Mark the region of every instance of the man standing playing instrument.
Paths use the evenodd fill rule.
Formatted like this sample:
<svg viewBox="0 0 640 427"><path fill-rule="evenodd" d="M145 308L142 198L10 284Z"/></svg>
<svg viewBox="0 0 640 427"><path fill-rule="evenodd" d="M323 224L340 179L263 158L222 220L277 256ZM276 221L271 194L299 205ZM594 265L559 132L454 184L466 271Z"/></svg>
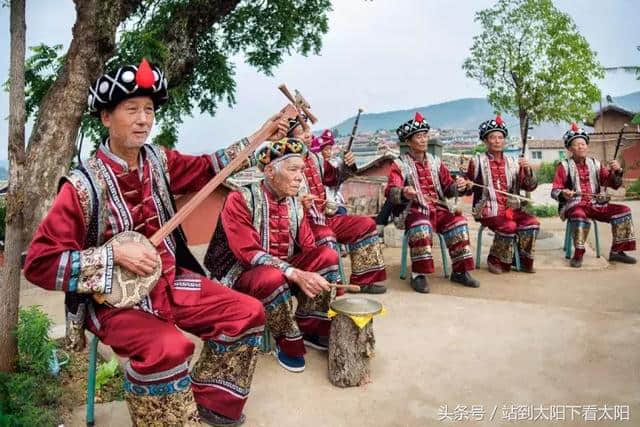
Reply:
<svg viewBox="0 0 640 427"><path fill-rule="evenodd" d="M317 246L328 246L337 251L337 244L344 244L351 258L351 274L350 283L361 286L361 293L381 294L387 291L384 282L386 278L385 264L375 222L371 217L351 215L337 215L333 212L325 210L327 197L325 186L333 187L338 186L347 178L348 172L356 163L352 151L346 151L343 159L324 160L320 154L310 153L305 159L304 179L301 189L300 198L311 225ZM309 147L313 138L304 118L291 120L288 136L300 139Z"/></svg>
<svg viewBox="0 0 640 427"><path fill-rule="evenodd" d="M484 142L488 152L478 154L469 162L466 177L478 185L473 188L473 214L475 219L496 233L487 260L489 271L496 274L510 271L514 255L514 245L517 244L522 271L531 273L535 271L533 265L536 239L539 229L539 222L535 216L527 214L520 207L520 198L510 197L507 193L518 195L520 190L533 191L537 186L537 180L527 160L523 156L517 160L504 155L505 139L508 135L508 130L500 115L479 125L479 139Z"/></svg>
<svg viewBox="0 0 640 427"><path fill-rule="evenodd" d="M408 236L412 265L411 287L417 292L428 293L430 290L426 275L434 272L434 265L432 255L432 230L443 234L452 262L452 272L450 280L470 287L479 287L479 282L468 272L474 268L473 258L469 243L469 236L467 222L463 216L452 212L443 206L445 197L453 197L459 192L465 192L469 183L463 178L453 179L447 167L437 158L427 152L429 125L420 113L416 113L415 118L399 126L396 132L401 142L407 142L410 150L395 160L390 169L388 182L385 194L394 206L394 212L404 224Z"/></svg>
<svg viewBox="0 0 640 427"><path fill-rule="evenodd" d="M305 367L305 344L324 351L328 349L330 321L327 314L335 290L329 288L329 283L335 283L339 277L337 251L327 247L316 247L312 232L300 202L295 198L303 181L304 158L307 154L307 147L298 139L286 138L279 141L267 142L255 151L258 168L264 171L264 180L242 188L228 195L204 261L212 276L224 284L259 299L265 307L266 324L276 340L276 356L280 365L291 372L302 372ZM295 294L298 302L295 312L291 294Z"/></svg>
<svg viewBox="0 0 640 427"><path fill-rule="evenodd" d="M256 138L256 134L212 155L190 156L145 143L152 128L156 109L168 100L167 83L161 70L144 60L138 66L128 65L102 76L91 86L88 101L90 113L99 118L110 134L99 147L95 156L62 179L58 195L31 242L24 270L26 278L44 289L66 291L67 333L75 347L83 347L83 324L119 355L129 359L125 367L125 396L134 425L197 425L199 418L212 425L237 426L244 421L243 408L248 396L264 325L263 306L255 299L227 288L204 277L202 269L187 248L184 236L179 227L153 250L137 242L109 243L110 238L123 232L134 230L148 238L175 214L173 195L200 190L243 146ZM132 308L114 308L91 300L117 292L125 293L125 283L117 283L115 272L119 267L143 278L161 269L161 276L153 289ZM187 369L195 346L178 328L191 332L205 341L201 355L190 373ZM287 130L287 118L275 116L261 128L276 138Z"/></svg>
<svg viewBox="0 0 640 427"><path fill-rule="evenodd" d="M622 185L623 171L616 159L610 161L607 168L596 159L588 156L589 135L574 122L571 127L563 136L565 146L571 154L570 158L564 160L558 165L553 182L551 196L559 202L559 214L562 220L568 219L571 225L572 235L575 250L570 262L571 267L581 268L586 240L590 227L589 219L610 223L613 237L609 261L636 264L636 259L624 253L636 249L631 212L627 206L609 203L605 193L600 195L602 186L617 189Z"/></svg>

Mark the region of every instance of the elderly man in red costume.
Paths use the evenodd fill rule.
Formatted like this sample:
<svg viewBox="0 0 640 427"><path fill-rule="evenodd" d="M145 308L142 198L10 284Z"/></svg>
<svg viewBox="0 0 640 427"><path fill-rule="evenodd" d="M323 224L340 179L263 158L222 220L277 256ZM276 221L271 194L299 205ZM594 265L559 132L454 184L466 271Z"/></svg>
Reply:
<svg viewBox="0 0 640 427"><path fill-rule="evenodd" d="M574 122L571 127L563 136L565 146L571 154L570 158L563 160L557 167L552 186L551 196L559 202L559 213L562 220L568 220L571 226L573 242L575 250L569 264L575 268L581 267L590 225L589 219L610 223L612 231L612 245L608 261L635 264L637 260L624 252L635 251L636 245L630 207L601 200L596 196L600 194L603 188L610 187L617 190L622 184L623 171L617 160L611 160L606 167L596 159L588 156L589 135Z"/></svg>
<svg viewBox="0 0 640 427"><path fill-rule="evenodd" d="M519 194L519 190L533 191L537 186L537 180L527 160L523 158L517 159L503 155L505 139L508 135L508 129L499 114L495 119L487 120L479 125L479 138L487 145L487 152L478 154L470 161L466 176L470 180L485 187L475 186L473 190L473 218L496 233L487 260L489 271L496 274L510 271L514 255L514 245L517 244L522 271L531 273L535 271L533 266L536 239L539 229L539 223L535 216L525 213L506 193Z"/></svg>
<svg viewBox="0 0 640 427"><path fill-rule="evenodd" d="M307 154L307 148L301 141L290 138L264 144L256 152L258 167L264 171L264 179L230 194L221 213L218 224L205 258L205 265L214 277L224 284L258 299L263 303L266 313L266 324L276 340L276 356L281 366L292 372L302 372L305 367L305 344L320 350L327 351L330 322L327 313L335 290L329 288L329 282L335 283L339 277L337 252L329 247L316 247L311 229L300 202L296 197L303 180L304 158ZM296 296L298 303L295 313L291 294Z"/></svg>
<svg viewBox="0 0 640 427"><path fill-rule="evenodd" d="M264 311L259 301L209 280L187 248L183 233L179 228L154 248L130 241L115 243L109 239L121 233L135 231L149 238L176 213L173 196L199 190L241 149L256 138L256 134L212 155L191 156L145 143L153 125L156 110L168 99L167 82L161 70L143 60L139 66L127 65L101 76L90 88L88 100L89 110L108 129L108 137L100 145L95 156L62 179L59 192L50 210L38 228L28 251L24 270L26 278L44 289L66 291L67 334L75 348L83 347L83 325L120 356L128 358L125 368L125 396L134 425L198 425L199 419L211 425L235 426L245 421L242 411L248 396L264 326ZM114 279L116 265L142 277L161 270L156 286L132 308L117 308L97 302L123 291L125 285ZM275 116L262 127L275 138L288 130L287 119ZM203 352L189 373L189 364L195 345L178 328L204 339Z"/></svg>
<svg viewBox="0 0 640 427"><path fill-rule="evenodd" d="M349 168L356 164L352 152L345 153L343 158L338 158L327 161L319 154L311 152L305 159L304 180L300 192L300 196L318 246L327 246L337 251L338 244L344 244L351 259L351 272L350 283L361 286L361 293L379 294L386 292L386 273L384 260L375 221L370 217L351 215L336 215L334 209L327 205L327 194L326 187L338 187L349 175ZM312 136L304 118L291 120L288 136L300 139L308 146L312 143ZM325 133L323 137L334 139L330 131Z"/></svg>
<svg viewBox="0 0 640 427"><path fill-rule="evenodd" d="M448 169L439 159L427 152L429 124L420 113L416 113L414 118L399 126L396 132L401 142L407 142L410 150L395 160L390 169L385 195L394 206L394 212L404 224L408 238L412 264L411 286L416 292L428 293L430 290L426 275L434 272L434 264L432 256L432 231L443 234L452 262L452 271L450 280L471 287L479 287L479 282L468 273L474 268L473 256L469 244L469 236L467 222L463 216L451 212L445 205L445 197L452 197L467 190L469 184L463 177L452 178Z"/></svg>

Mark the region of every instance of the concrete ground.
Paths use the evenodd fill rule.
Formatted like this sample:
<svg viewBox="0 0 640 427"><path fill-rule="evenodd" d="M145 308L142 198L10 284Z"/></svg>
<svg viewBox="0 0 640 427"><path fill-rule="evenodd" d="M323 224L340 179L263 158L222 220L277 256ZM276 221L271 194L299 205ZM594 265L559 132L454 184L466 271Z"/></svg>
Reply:
<svg viewBox="0 0 640 427"><path fill-rule="evenodd" d="M370 297L381 301L387 309L387 315L375 318L376 356L371 362L372 382L359 388L340 389L328 382L326 354L309 349L305 373L295 374L283 370L271 355L262 355L258 363L250 397L245 410L248 426L428 426L443 423L473 425L511 425L530 416L540 419L518 422L536 425L613 425L621 421L590 421L591 417L616 416L614 409L626 425L640 425L640 265L609 265L606 259L611 240L609 225L599 227L604 258L596 259L593 251L588 251L583 270L570 269L560 250L565 224L553 218L541 220L546 237L538 241L536 274L514 273L497 276L486 271L486 257L492 237L486 233L483 239L483 262L480 270L473 273L482 283L479 289L463 288L442 277L439 260L436 272L430 279L432 294L424 295L413 292L407 282L399 280L400 248L385 248L385 258L388 265L389 291L384 295ZM21 305L40 304L59 324L63 324L62 295L46 292L25 283L21 296ZM96 425L124 427L131 425L123 402L96 405ZM72 426L84 426L84 410L82 406L75 414ZM640 202L632 202L635 219L639 218ZM472 225L472 244L474 248L477 229ZM470 419L456 422L455 416Z"/></svg>

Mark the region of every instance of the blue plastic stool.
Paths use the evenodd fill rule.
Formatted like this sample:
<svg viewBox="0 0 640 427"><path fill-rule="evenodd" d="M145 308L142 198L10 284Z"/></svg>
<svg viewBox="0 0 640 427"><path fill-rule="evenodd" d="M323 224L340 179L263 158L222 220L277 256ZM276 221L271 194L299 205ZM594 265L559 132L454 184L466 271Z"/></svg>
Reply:
<svg viewBox="0 0 640 427"><path fill-rule="evenodd" d="M97 349L99 340L95 334L90 342L89 349L88 378L87 387L86 417L86 425L89 427L93 427L95 423L94 414L95 387L96 373Z"/></svg>
<svg viewBox="0 0 640 427"><path fill-rule="evenodd" d="M482 236L483 232L486 227L483 225L481 225L478 232L476 246L476 268L480 268L479 267L481 263L482 241ZM521 271L521 267L517 237L514 243L514 256L516 271Z"/></svg>
<svg viewBox="0 0 640 427"><path fill-rule="evenodd" d="M572 233L572 224L568 219L565 230L564 246L565 258L570 259L572 255L572 248L573 244ZM598 226L596 220L592 220L595 235L596 251L597 258L600 258L601 255L600 250L600 244Z"/></svg>
<svg viewBox="0 0 640 427"><path fill-rule="evenodd" d="M402 247L401 264L401 268L400 279L404 280L406 278L407 268L408 242L408 233L404 232ZM449 267L448 262L447 249L446 244L442 235L437 233L433 233L438 235L441 251L444 276L445 278L449 278Z"/></svg>

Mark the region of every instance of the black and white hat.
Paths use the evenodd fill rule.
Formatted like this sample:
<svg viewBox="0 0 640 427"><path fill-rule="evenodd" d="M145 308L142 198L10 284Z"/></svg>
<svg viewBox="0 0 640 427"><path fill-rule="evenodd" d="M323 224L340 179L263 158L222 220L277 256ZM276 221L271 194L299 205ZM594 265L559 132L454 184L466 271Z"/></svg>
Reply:
<svg viewBox="0 0 640 427"><path fill-rule="evenodd" d="M156 66L150 65L148 61L143 58L139 66L127 65L99 77L90 87L87 101L90 114L99 117L101 110L114 107L125 99L138 96L150 96L156 109L168 100L167 82L162 71Z"/></svg>
<svg viewBox="0 0 640 427"><path fill-rule="evenodd" d="M430 130L430 126L424 118L419 112L416 112L414 119L412 119L401 125L397 128L396 132L398 137L401 142L405 141L413 135L420 132L427 132Z"/></svg>
<svg viewBox="0 0 640 427"><path fill-rule="evenodd" d="M501 132L505 138L508 136L508 130L505 123L499 113L494 119L490 119L480 124L479 128L479 136L480 140L484 140L487 135L492 132L497 131Z"/></svg>
<svg viewBox="0 0 640 427"><path fill-rule="evenodd" d="M590 137L584 129L578 127L578 125L574 122L571 127L563 136L564 144L567 149L573 140L577 138L583 138L588 145Z"/></svg>

